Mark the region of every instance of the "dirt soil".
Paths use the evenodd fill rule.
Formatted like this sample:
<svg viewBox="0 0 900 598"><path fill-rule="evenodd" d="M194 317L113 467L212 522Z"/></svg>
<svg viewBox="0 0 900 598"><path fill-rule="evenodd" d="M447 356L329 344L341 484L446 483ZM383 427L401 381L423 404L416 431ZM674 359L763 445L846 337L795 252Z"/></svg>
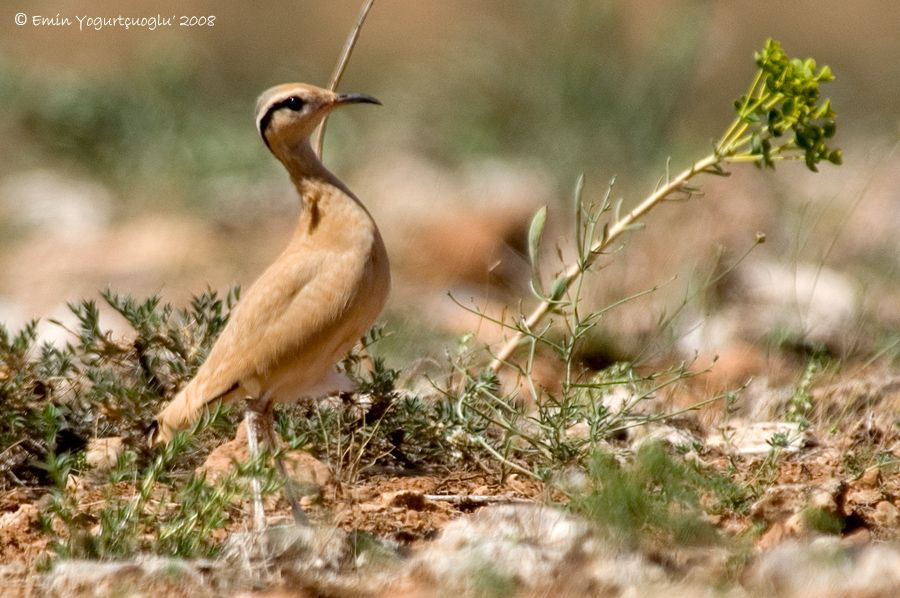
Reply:
<svg viewBox="0 0 900 598"><path fill-rule="evenodd" d="M706 515L726 537L752 537L754 555L765 553L794 538L809 538L823 532L808 515L811 508L831 514L841 527L834 530L843 545L853 547L900 540L900 476L896 473L900 454L900 430L896 424L900 383L886 375L840 382L817 390L813 395L820 417L840 409L844 414L829 427L819 424L806 431L801 439L775 450L756 453L751 445L741 446L740 418L730 424L731 446L712 439L727 427L702 416L675 424L675 428L698 436L702 447L691 456L739 485L752 489L753 499L738 510L721 509ZM564 497L538 482L516 473L502 478L465 462L458 467L427 472L386 471L363 473L353 484L324 479L319 496L302 502L315 524L375 535L407 556L434 539L448 522L496 504L526 502L562 504ZM33 596L40 586L39 564L50 553L50 538L41 525L50 503L47 489L21 486L0 493L0 596ZM71 480L71 489L77 494L83 517L89 517L103 506L107 484L87 478ZM218 538L247 529L249 504L234 505L231 522ZM270 522L290 518L290 510L284 498L273 497L266 506ZM120 483L112 491L126 498L136 491L131 483ZM618 441L622 450L638 440L625 438Z"/></svg>

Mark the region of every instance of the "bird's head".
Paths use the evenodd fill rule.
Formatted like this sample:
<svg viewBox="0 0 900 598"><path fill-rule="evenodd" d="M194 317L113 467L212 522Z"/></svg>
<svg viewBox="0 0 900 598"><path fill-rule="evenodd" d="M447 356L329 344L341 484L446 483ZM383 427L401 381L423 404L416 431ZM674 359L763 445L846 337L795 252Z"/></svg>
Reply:
<svg viewBox="0 0 900 598"><path fill-rule="evenodd" d="M257 101L257 126L263 140L271 151L277 156L283 152L289 151L306 142L316 127L328 113L337 107L349 104L360 103L381 104L378 100L368 95L352 93L338 93L306 84L298 83L290 83L276 86L264 92Z"/></svg>

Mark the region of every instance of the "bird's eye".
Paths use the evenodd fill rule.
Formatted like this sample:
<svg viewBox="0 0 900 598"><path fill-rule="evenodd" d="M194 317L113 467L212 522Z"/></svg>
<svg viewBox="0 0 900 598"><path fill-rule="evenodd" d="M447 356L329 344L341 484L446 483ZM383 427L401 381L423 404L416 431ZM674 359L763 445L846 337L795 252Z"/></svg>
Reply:
<svg viewBox="0 0 900 598"><path fill-rule="evenodd" d="M287 98L276 102L269 105L265 112L259 119L259 131L268 146L267 131L273 118L275 113L283 108L286 108L296 112L302 111L306 103L303 99L297 96L291 96Z"/></svg>
<svg viewBox="0 0 900 598"><path fill-rule="evenodd" d="M301 111L305 104L304 100L296 96L292 96L285 100L284 105L286 107L293 111Z"/></svg>

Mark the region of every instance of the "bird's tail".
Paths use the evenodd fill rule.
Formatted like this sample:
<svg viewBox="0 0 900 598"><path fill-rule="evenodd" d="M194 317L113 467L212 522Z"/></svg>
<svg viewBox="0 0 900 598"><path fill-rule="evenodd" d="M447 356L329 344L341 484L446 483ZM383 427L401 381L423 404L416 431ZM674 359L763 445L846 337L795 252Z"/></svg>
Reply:
<svg viewBox="0 0 900 598"><path fill-rule="evenodd" d="M192 401L192 385L189 384L178 393L157 415L148 433L148 441L151 445L164 444L170 441L176 432L190 427L200 417L201 409L206 403L202 401Z"/></svg>
<svg viewBox="0 0 900 598"><path fill-rule="evenodd" d="M163 444L169 442L176 432L192 427L200 418L205 408L212 403L233 398L239 387L238 383L219 393L211 396L207 385L203 383L199 377L195 377L191 382L180 391L165 408L158 413L148 432L148 441L150 445Z"/></svg>

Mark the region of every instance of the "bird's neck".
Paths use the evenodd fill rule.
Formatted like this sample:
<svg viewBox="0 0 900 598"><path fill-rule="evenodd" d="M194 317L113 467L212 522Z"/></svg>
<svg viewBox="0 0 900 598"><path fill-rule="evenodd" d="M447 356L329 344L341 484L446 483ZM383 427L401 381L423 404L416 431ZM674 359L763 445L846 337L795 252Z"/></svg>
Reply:
<svg viewBox="0 0 900 598"><path fill-rule="evenodd" d="M298 231L314 232L323 217L339 213L344 217L356 215L374 224L368 212L355 195L332 173L324 166L312 148L310 142L307 140L302 143L276 155L286 168L298 192L301 202L301 211Z"/></svg>
<svg viewBox="0 0 900 598"><path fill-rule="evenodd" d="M326 180L335 179L334 175L327 170L312 148L308 139L294 146L284 145L273 147L273 152L286 168L293 182L299 187L299 182L308 179L322 179Z"/></svg>

